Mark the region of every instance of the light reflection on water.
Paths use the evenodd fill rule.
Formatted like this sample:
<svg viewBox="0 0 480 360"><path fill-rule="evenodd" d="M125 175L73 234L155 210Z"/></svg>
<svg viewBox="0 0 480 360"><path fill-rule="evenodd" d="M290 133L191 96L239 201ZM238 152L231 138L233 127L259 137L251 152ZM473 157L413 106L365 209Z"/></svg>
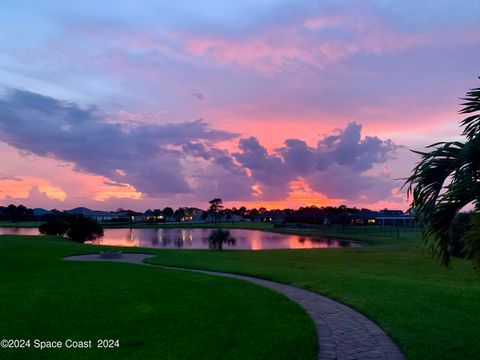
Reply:
<svg viewBox="0 0 480 360"><path fill-rule="evenodd" d="M38 228L31 228L11 227L0 227L0 235L6 234L11 235L39 235L39 233Z"/></svg>
<svg viewBox="0 0 480 360"><path fill-rule="evenodd" d="M213 229L106 229L104 237L94 242L94 244L105 245L128 246L135 246L155 248L170 248L203 249L209 248L208 238ZM225 243L224 248L229 249L246 249L251 250L272 249L323 248L358 247L358 244L336 239L316 238L305 236L272 233L254 230L230 229L230 234L236 239L235 244L229 245Z"/></svg>
<svg viewBox="0 0 480 360"><path fill-rule="evenodd" d="M195 249L204 249L209 248L208 238L213 229L159 229L105 229L103 237L91 243L98 245L123 246L131 246L153 248L172 248ZM230 245L225 244L224 249L245 249L250 250L273 249L325 248L356 247L361 246L356 243L342 240L327 238L317 238L306 236L273 233L255 230L233 229L229 229L230 233L236 239L235 244ZM0 228L0 234L35 235L39 234L38 229L34 228Z"/></svg>

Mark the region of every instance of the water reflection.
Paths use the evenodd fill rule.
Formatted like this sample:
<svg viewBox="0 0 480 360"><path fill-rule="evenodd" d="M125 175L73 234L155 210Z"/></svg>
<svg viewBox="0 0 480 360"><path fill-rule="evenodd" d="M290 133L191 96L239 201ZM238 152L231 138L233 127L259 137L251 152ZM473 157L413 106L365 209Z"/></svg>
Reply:
<svg viewBox="0 0 480 360"><path fill-rule="evenodd" d="M39 235L39 231L38 228L30 228L10 227L0 227L0 235L6 234L9 235Z"/></svg>
<svg viewBox="0 0 480 360"><path fill-rule="evenodd" d="M105 229L103 237L91 243L98 245L141 247L160 248L199 249L209 249L209 243L208 239L212 229ZM224 249L245 249L249 250L278 249L284 248L290 249L357 247L361 245L351 242L342 240L326 238L317 238L306 236L272 233L254 230L230 229L231 236L236 240L235 244L224 244ZM38 229L34 228L0 228L0 234L35 235L39 234Z"/></svg>
<svg viewBox="0 0 480 360"><path fill-rule="evenodd" d="M135 246L159 248L209 249L209 244L208 239L212 229L105 229L105 236L95 241L94 244L105 245ZM236 239L235 244L225 244L223 248L230 249L247 249L251 250L274 249L289 248L287 249L310 248L324 248L355 247L359 246L358 244L336 239L324 238L317 238L305 236L271 233L252 230L230 229L231 236Z"/></svg>

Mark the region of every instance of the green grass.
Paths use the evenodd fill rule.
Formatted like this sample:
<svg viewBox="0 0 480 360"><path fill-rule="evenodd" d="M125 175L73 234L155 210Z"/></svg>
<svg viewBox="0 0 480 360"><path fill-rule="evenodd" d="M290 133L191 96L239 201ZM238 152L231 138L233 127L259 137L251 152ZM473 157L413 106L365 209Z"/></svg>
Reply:
<svg viewBox="0 0 480 360"><path fill-rule="evenodd" d="M470 261L454 259L452 271L444 268L426 254L418 232L407 233L394 238L383 238L380 231L367 234L357 234L352 237L376 245L358 249L330 249L243 251L160 251L159 256L147 261L157 264L224 271L260 277L308 289L328 296L356 308L382 326L393 338L410 359L480 359L480 345L478 338L480 327L480 278L473 272Z"/></svg>
<svg viewBox="0 0 480 360"><path fill-rule="evenodd" d="M0 337L24 336L45 338L44 334L65 339L67 335L82 337L87 334L120 338L126 346L120 351L98 352L100 356L135 358L187 358L191 357L214 358L268 357L305 359L314 357L314 327L299 308L280 296L237 281L124 264L65 263L57 259L65 255L90 251L90 247L50 238L2 236L0 240L0 294L1 298L0 317L8 326L0 327ZM480 277L473 272L470 261L454 259L452 271L442 267L425 252L418 230L397 232L393 229L376 227L360 228L334 228L330 233L303 231L304 235L350 238L372 245L358 249L267 250L260 251L147 250L159 256L148 261L157 264L215 270L252 275L305 288L329 296L353 307L370 317L388 332L410 359L480 359L480 345L478 338L480 327ZM237 223L233 227L272 231L271 224ZM104 319L104 315L121 314L117 319ZM150 343L161 344L153 352ZM228 353L232 343L239 347ZM20 260L14 258L20 253L26 253ZM239 325L240 334L232 333ZM187 294L197 299L189 302ZM299 353L292 353L295 345ZM85 356L93 356L90 349ZM229 298L237 300L231 305ZM219 340L210 344L216 336ZM270 297L275 300L261 300Z"/></svg>
<svg viewBox="0 0 480 360"><path fill-rule="evenodd" d="M20 227L33 228L37 227L43 223L44 222L38 221L26 221L14 222L6 220L0 220L0 227Z"/></svg>
<svg viewBox="0 0 480 360"><path fill-rule="evenodd" d="M243 281L159 268L117 263L68 262L60 259L68 255L93 252L101 249L73 243L60 238L48 237L8 236L0 236L0 339L31 339L48 340L92 340L101 339L120 339L120 349L62 349L58 350L14 349L0 349L1 359L249 359L314 359L316 355L316 337L313 322L298 305L272 291Z"/></svg>

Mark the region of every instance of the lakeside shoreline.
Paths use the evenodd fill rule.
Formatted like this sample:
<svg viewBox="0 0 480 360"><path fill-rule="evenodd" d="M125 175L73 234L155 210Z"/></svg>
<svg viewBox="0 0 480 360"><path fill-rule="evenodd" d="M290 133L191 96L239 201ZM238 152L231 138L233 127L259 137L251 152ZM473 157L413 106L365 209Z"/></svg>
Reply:
<svg viewBox="0 0 480 360"><path fill-rule="evenodd" d="M273 223L257 222L224 222L222 223L166 223L152 224L140 223L134 224L116 223L101 223L102 227L106 229L207 229L214 229L221 228L234 229L253 230L283 234L337 239L355 242L361 245L377 245L384 244L385 237L389 237L394 241L399 238L404 238L408 239L411 234L420 234L421 228L378 227L380 226L334 226L324 230L309 230L281 228L274 228ZM35 228L44 222L37 221L15 222L0 221L0 227ZM381 237L384 241L379 241Z"/></svg>

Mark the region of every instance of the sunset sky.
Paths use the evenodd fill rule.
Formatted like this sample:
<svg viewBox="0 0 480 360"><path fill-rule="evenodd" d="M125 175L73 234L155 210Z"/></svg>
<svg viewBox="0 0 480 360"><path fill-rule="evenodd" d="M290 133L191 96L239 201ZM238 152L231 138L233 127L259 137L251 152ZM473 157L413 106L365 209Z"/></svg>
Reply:
<svg viewBox="0 0 480 360"><path fill-rule="evenodd" d="M205 208L209 199L220 197L230 206L297 207L307 205L354 205L358 207L407 209L408 205L401 179L407 177L417 158L408 149L421 149L434 142L459 138L459 100L468 89L478 85L480 49L480 1L300 1L296 0L200 1L39 1L1 0L0 11L0 203L63 209L79 206L113 210L119 207L137 209L189 206Z"/></svg>

